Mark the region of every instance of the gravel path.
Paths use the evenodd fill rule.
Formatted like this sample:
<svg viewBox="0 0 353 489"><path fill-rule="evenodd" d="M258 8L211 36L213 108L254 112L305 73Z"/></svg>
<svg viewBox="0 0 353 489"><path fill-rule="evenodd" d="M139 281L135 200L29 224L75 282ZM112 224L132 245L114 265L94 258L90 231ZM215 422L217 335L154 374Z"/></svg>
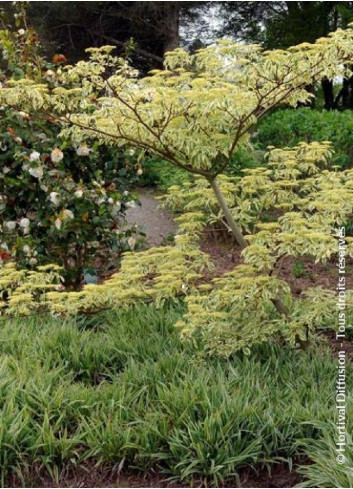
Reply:
<svg viewBox="0 0 353 489"><path fill-rule="evenodd" d="M146 244L149 246L156 246L160 245L164 242L168 235L175 234L177 227L176 223L173 221L171 213L157 207L161 204L155 199L155 193L153 190L141 189L137 193L141 206L134 208L128 209L126 216L127 222L131 225L137 224L146 234Z"/></svg>

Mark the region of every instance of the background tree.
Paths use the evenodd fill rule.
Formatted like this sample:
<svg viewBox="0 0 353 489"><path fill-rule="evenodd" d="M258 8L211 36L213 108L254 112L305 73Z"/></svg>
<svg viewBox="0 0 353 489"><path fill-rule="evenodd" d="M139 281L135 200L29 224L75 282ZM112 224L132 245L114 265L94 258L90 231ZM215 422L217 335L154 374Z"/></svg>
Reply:
<svg viewBox="0 0 353 489"><path fill-rule="evenodd" d="M317 1L308 2L302 1L290 1L286 2L222 2L223 14L223 24L220 30L220 35L227 35L250 42L256 42L268 49L281 49L304 42L314 42L319 38L327 35L338 28L345 28L353 19L353 2ZM323 78L321 83L325 101L324 105L327 110L336 109L340 103L342 108L353 108L353 98L351 94L353 86L353 77L348 77L343 80L342 88L335 98L333 80Z"/></svg>
<svg viewBox="0 0 353 489"><path fill-rule="evenodd" d="M165 52L175 49L183 40L180 35L180 26L186 28L193 25L194 41L197 40L199 30L196 26L203 30L208 27L203 18L210 2L134 2L120 2L116 1L100 2L74 2L29 2L28 9L28 21L38 32L48 55L52 56L57 52L63 52L70 61L76 61L84 57L86 47L99 46L109 43L118 47L120 54L128 54L132 64L144 72L154 67L162 67ZM7 2L0 2L0 6L11 15L13 6Z"/></svg>

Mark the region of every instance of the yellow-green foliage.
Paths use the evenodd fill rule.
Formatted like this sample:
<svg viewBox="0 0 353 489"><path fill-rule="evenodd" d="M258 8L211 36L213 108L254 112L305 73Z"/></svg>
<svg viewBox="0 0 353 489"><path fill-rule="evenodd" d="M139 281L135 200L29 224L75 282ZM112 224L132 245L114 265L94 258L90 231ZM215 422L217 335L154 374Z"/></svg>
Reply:
<svg viewBox="0 0 353 489"><path fill-rule="evenodd" d="M255 268L247 265L240 265L232 271L225 274L222 278L214 280L212 285L200 286L198 293L187 297L188 312L184 315L184 321L178 321L177 326L181 328L181 334L192 341L196 347L206 351L209 355L221 355L227 357L233 353L241 350L248 355L252 347L269 341L281 339L294 347L298 341L304 341L319 327L336 327L338 321L336 292L318 287L307 289L300 298L293 300L287 283L274 276L260 275ZM353 316L353 291L346 291L346 315ZM278 297L282 299L289 311L287 315L280 315L273 303Z"/></svg>
<svg viewBox="0 0 353 489"><path fill-rule="evenodd" d="M256 269L247 265L239 265L232 271L226 274L221 278L213 280L212 287L205 286L205 291L200 287L199 293L188 296L187 300L188 310L185 316L185 321L177 323L182 329L182 334L192 339L196 345L200 344L211 354L228 356L239 349L249 353L249 348L255 344L267 341L271 337L280 332L283 325L283 320L278 314L271 300L279 296L283 297L286 302L290 301L290 293L288 285L276 277L258 274Z"/></svg>
<svg viewBox="0 0 353 489"><path fill-rule="evenodd" d="M186 295L187 311L183 321L178 324L184 338L188 338L212 354L228 355L240 349L247 353L250 347L276 337L280 337L293 344L321 325L336 322L335 293L317 288L308 290L298 299L293 299L288 284L276 276L276 264L282 256L311 255L317 261L324 261L338 251L336 228L353 215L353 169L339 172L326 170L326 160L330 153L330 144L304 143L294 148L269 150L267 167L247 171L244 177L234 178L220 177L219 184L232 212L240 221L242 228L252 232L246 238L250 244L242 252L245 264L206 285L202 279L204 270L211 267L208 256L200 251L198 244L199 237L206 225L223 218L213 193L204 179L199 178L184 187L172 186L163 203L182 214L177 218L180 234L176 236L174 245L125 254L119 271L101 285L86 285L81 292L58 292L58 271L54 269L46 273L43 267L37 272L16 271L13 265L7 265L1 269L2 290L7 291L9 298L2 303L5 314L27 314L31 311L47 309L56 314L74 314L116 307L128 307L140 302L155 302L161 305L164 300ZM287 309L287 314L280 314L274 305L280 299ZM347 307L353 312L352 293L347 291ZM347 254L353 256L352 238L347 238Z"/></svg>
<svg viewBox="0 0 353 489"><path fill-rule="evenodd" d="M337 228L350 220L353 214L353 170L339 171L325 169L326 161L331 152L329 143L302 144L290 149L271 149L268 156L268 167L248 170L245 177L232 179L223 177L218 180L231 210L243 227L253 231L246 238L250 244L241 253L247 265L236 267L233 271L214 281L212 287L199 288L199 293L187 297L188 311L180 325L183 335L192 338L196 345L200 343L212 353L227 355L240 349L247 351L249 347L267 340L271 336L279 335L294 344L298 339L304 340L309 332L324 324L334 325L337 320L336 298L334 292L316 288L306 291L299 299L293 300L288 286L276 277L276 264L282 256L312 255L313 260L324 262L338 251ZM201 223L210 223L220 217L213 194L201 178L186 188L173 186L164 200L165 204L174 209L187 214L191 209ZM274 305L279 297L289 310L287 314L279 314ZM347 256L353 256L353 238L347 237ZM347 308L353 313L352 292L347 290ZM247 210L239 220L239 208Z"/></svg>
<svg viewBox="0 0 353 489"><path fill-rule="evenodd" d="M175 165L202 175L215 175L221 173L239 144L247 140L250 127L272 108L282 103L295 105L299 102L305 102L311 96L306 89L307 85L326 76L330 79L346 74L353 52L353 28L338 30L328 37L320 39L314 44L305 43L286 50L265 51L257 45L247 45L222 40L191 55L181 48L166 54L165 69L152 71L147 77L137 78L137 72L124 61L113 56L111 46L89 49L89 61L81 61L73 66L67 66L52 74L51 87L26 79L6 82L0 92L1 105L19 106L29 111L45 111L67 126L65 133L79 141L93 135L102 141L128 145L147 151L165 159Z"/></svg>
<svg viewBox="0 0 353 489"><path fill-rule="evenodd" d="M0 289L1 293L0 310L0 314L11 315L28 315L40 311L47 311L49 307L48 294L54 290L61 290L60 276L61 268L55 265L47 265L39 267L36 271L21 270L17 270L15 264L11 262L0 266Z"/></svg>
<svg viewBox="0 0 353 489"><path fill-rule="evenodd" d="M87 312L98 311L105 308L120 307L124 308L142 302L154 301L159 305L168 299L192 293L195 289L195 281L202 277L203 270L212 266L207 256L198 249L192 239L185 235L180 235L176 240L175 246L157 247L141 252L133 252L125 253L120 270L100 285L86 285L81 292L50 292L47 297L51 302L51 310L56 313L69 314L75 314L79 312Z"/></svg>
<svg viewBox="0 0 353 489"><path fill-rule="evenodd" d="M316 261L325 261L338 251L337 240L335 235L337 227L347 222L353 214L353 170L338 171L327 169L327 158L331 155L330 143L321 143L301 144L296 147L284 149L270 149L268 156L268 166L247 170L245 176L236 178L222 176L218 178L220 187L230 209L237 222L249 233L246 237L249 244L243 251L244 262L256 267L260 271L271 271L278 258L283 255L291 256L312 255ZM224 220L212 190L204 179L196 178L195 183L180 187L174 186L169 189L168 195L162 198L164 205L176 211L191 215L198 223L198 229L217 220ZM347 238L349 254L353 255L352 240Z"/></svg>

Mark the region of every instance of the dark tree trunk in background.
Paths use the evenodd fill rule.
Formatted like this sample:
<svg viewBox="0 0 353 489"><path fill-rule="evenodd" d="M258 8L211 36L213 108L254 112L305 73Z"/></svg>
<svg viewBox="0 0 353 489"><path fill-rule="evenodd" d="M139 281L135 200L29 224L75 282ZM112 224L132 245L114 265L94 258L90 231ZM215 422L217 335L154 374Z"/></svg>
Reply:
<svg viewBox="0 0 353 489"><path fill-rule="evenodd" d="M345 77L343 80L342 87L337 96L335 100L335 108L348 109L353 109L353 76L349 77ZM351 65L350 69L352 70L353 67Z"/></svg>
<svg viewBox="0 0 353 489"><path fill-rule="evenodd" d="M345 109L352 109L353 107L353 77L344 80L343 85L342 104L342 108Z"/></svg>
<svg viewBox="0 0 353 489"><path fill-rule="evenodd" d="M333 81L325 77L326 78L323 78L321 82L324 98L324 108L327 110L332 110L335 108L335 104L333 86Z"/></svg>
<svg viewBox="0 0 353 489"><path fill-rule="evenodd" d="M165 15L166 13L165 24L165 34L164 49L164 53L171 51L175 49L179 46L180 39L179 35L180 19L180 4L177 2L164 2L166 8Z"/></svg>
<svg viewBox="0 0 353 489"><path fill-rule="evenodd" d="M200 32L205 39L213 40L214 28L213 23L209 22L211 2L199 1L185 1L181 2L163 1L93 1L87 2L79 1L75 3L66 1L52 2L44 2L30 1L28 7L28 18L30 23L39 33L48 58L58 53L64 53L71 64L86 57L85 48L101 46L107 43L118 46L116 54L129 58L130 63L144 75L154 68L162 68L165 53L179 47L180 41L179 27L184 27L182 32L184 44L189 45L199 40ZM0 9L4 8L10 14L13 10L12 2L0 2Z"/></svg>

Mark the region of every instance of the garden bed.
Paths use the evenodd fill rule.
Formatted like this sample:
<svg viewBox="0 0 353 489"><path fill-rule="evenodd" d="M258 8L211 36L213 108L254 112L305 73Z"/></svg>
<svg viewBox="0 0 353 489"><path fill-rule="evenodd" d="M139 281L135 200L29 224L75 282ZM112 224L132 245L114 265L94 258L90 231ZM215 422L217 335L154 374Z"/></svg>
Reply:
<svg viewBox="0 0 353 489"><path fill-rule="evenodd" d="M331 421L334 417L333 393L336 380L336 360L322 342L304 352L272 344L254 350L251 356L238 355L226 360L195 358L189 344L182 342L174 325L183 312L183 306L165 306L161 310L152 306L137 307L125 312L109 311L94 317L62 321L52 318L8 319L2 323L0 334L1 401L2 405L1 473L5 486L11 487L20 473L25 486L62 487L134 487L165 486L164 479L173 487L212 485L235 487L237 473L243 487L292 487L304 477L288 470L290 463L308 466L315 462L315 442L320 444L327 471L321 469L323 481L330 485L333 435ZM346 468L334 476L345 486ZM347 364L347 377L351 380L351 364ZM34 476L36 467L40 475Z"/></svg>

